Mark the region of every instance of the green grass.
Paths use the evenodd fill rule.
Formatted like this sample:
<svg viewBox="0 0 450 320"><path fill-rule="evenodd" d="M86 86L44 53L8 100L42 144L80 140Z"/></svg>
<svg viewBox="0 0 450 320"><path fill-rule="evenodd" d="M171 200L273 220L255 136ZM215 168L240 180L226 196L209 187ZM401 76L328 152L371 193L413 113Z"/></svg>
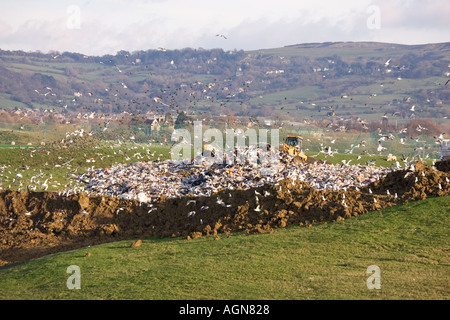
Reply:
<svg viewBox="0 0 450 320"><path fill-rule="evenodd" d="M261 98L258 96L249 100L249 104L261 104L261 102L268 105L276 105L280 104L293 103L294 106L300 104L300 101L307 99L312 99L324 94L323 90L321 90L319 86L305 86L297 89L289 90L282 91L269 94L263 94Z"/></svg>
<svg viewBox="0 0 450 320"><path fill-rule="evenodd" d="M159 155L162 154L161 159L168 159L170 150L169 146L156 144L151 145L143 143L139 144L129 143L118 146L113 143L104 142L94 147L92 146L75 146L64 148L50 147L50 146L39 148L0 148L0 187L13 190L22 189L26 189L27 185L31 187L38 186L38 191L44 181L48 178L48 190L53 191L64 190L69 183L71 187L84 185L72 179L72 174L76 175L80 175L85 172L89 168L104 168L119 164L129 164L137 162L153 161L158 159ZM16 179L17 174L22 174L22 178ZM36 182L30 181L34 175ZM147 153L147 148L153 155ZM143 157L140 159L138 154Z"/></svg>
<svg viewBox="0 0 450 320"><path fill-rule="evenodd" d="M192 240L179 239L143 239L143 244L135 249L130 247L131 240L110 243L47 256L14 266L0 269L0 299L161 299L165 300L204 299L276 299L283 300L294 299L450 299L449 249L450 245L448 234L450 196L439 198L433 198L398 206L333 223L315 225L310 228L294 226L277 230L272 234L248 235L238 233L215 242L212 237L204 237ZM65 286L69 275L65 272L70 265L80 266L81 289L70 290ZM366 282L370 275L365 272L370 265L377 265L381 271L381 289L368 289Z"/></svg>
<svg viewBox="0 0 450 320"><path fill-rule="evenodd" d="M5 108L3 109L12 108L16 108L14 107L21 108L26 108L27 106L27 105L21 102L11 99L11 95L9 94L4 93L0 94L0 107Z"/></svg>

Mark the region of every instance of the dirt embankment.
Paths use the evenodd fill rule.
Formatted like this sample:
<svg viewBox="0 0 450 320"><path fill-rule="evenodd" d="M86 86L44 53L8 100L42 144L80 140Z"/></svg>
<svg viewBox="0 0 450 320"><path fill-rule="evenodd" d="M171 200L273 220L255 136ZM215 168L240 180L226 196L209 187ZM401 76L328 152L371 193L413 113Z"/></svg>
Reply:
<svg viewBox="0 0 450 320"><path fill-rule="evenodd" d="M308 226L313 223L329 221L337 221L394 205L433 196L450 195L450 174L448 170L441 171L436 168L448 168L448 164L437 164L435 168L416 163L415 172L403 171L396 171L360 190L352 189L345 191L318 191L299 181L283 180L277 185L254 188L247 190L224 190L210 197L187 197L172 199L162 198L151 206L137 201L108 197L88 197L84 194L78 194L67 197L60 196L52 192L35 192L0 190L0 266L13 264L52 253L118 240L155 237L174 237L179 236L190 238L216 234L218 239L225 234L235 231L244 231L249 233L272 232L274 228L283 227L294 224Z"/></svg>

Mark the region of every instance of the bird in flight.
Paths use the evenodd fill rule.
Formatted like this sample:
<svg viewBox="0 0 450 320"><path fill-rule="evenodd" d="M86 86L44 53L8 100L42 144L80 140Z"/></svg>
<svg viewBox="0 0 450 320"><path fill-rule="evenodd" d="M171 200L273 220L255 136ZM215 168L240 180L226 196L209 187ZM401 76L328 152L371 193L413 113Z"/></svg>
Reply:
<svg viewBox="0 0 450 320"><path fill-rule="evenodd" d="M221 34L216 34L216 37L221 37L225 39L227 39L227 37L225 35Z"/></svg>

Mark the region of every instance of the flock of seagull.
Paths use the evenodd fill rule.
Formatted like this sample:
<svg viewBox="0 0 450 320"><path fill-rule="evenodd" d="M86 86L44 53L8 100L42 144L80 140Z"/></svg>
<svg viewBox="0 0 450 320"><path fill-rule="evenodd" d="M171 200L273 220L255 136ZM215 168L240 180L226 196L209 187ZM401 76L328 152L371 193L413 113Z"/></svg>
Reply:
<svg viewBox="0 0 450 320"><path fill-rule="evenodd" d="M316 189L336 189L345 188L351 185L361 186L369 181L383 177L391 168L374 168L373 162L368 162L366 166L356 165L350 165L350 161L343 160L342 165L332 165L321 163L310 164L302 167L281 167L281 162L275 165L271 164L272 168L276 168L276 174L261 176L261 172L250 166L237 166L232 168L241 174L232 175L235 180L223 175L231 170L228 166L214 170L209 170L204 167L190 169L195 172L181 180L178 175L181 169L179 165L175 165L169 160L160 162L160 158L154 162L148 161L130 165L119 165L106 169L92 169L78 178L86 183L85 187L64 190L64 194L75 193L83 191L140 199L153 199L161 194L176 196L191 193L202 195L210 194L222 186L228 186L232 188L246 188L257 186L261 183L272 183L288 175L296 179L307 181ZM185 96L185 100L194 110L200 98L215 101L221 100L221 106L225 107L227 102L251 84L251 80L243 82L241 87L232 89L228 79L223 80L224 85L219 87L219 82L216 78L213 82L203 83L199 81L174 88L168 86L160 88L158 94L152 97L152 101L158 105L162 110L170 109L179 111L179 101L178 96ZM47 190L52 179L51 175L47 177L41 172L30 179L29 185L24 185L23 177L19 172L12 182L30 190ZM105 88L106 92L112 92L114 98L126 100L126 91L130 87L125 83L121 81L118 89ZM91 136L97 133L92 131L86 132L82 128L68 134L61 142L71 144L75 137ZM387 150L383 143L396 138L391 134L384 134L379 130L377 151L381 153ZM45 92L35 89L36 94L46 96L57 96L51 87L45 86ZM338 151L322 145L319 152L331 157ZM356 145L352 145L345 153L352 153L355 148L364 147L366 142L362 142ZM384 64L384 68L392 68L401 69L401 66L391 66L392 59L388 59ZM91 92L87 94L96 103L104 101ZM437 145L445 138L443 133L438 137L434 138ZM418 124L416 132L424 132L428 129ZM60 166L70 166L73 159L58 165ZM105 122L102 132L108 131L109 122ZM114 65L114 70L119 73L123 73L119 66ZM215 37L227 39L226 35L219 33ZM145 160L140 153L135 159L140 161ZM139 101L127 101L127 106L133 103L141 104ZM394 167L398 169L402 167L397 160ZM400 144L405 144L405 138L400 138ZM341 95L342 99L352 98L347 95ZM86 162L95 162L95 159L86 159ZM409 110L415 112L415 104ZM150 160L149 152L147 148L147 160ZM2 171L7 170L7 166L3 166ZM406 167L409 163L403 158ZM76 96L71 102L77 102ZM95 111L89 117L95 117ZM407 133L404 128L400 133ZM160 51L168 50L160 47ZM449 85L450 79L444 84ZM225 96L225 100L218 98ZM122 105L118 101L116 106ZM414 151L421 151L420 147ZM29 157L33 157L33 150ZM126 160L131 160L127 155ZM172 59L171 65L175 65ZM362 119L361 123L366 124ZM334 144L335 140L330 143Z"/></svg>
<svg viewBox="0 0 450 320"><path fill-rule="evenodd" d="M91 170L79 176L79 181L85 182L85 190L91 194L115 196L127 199L134 199L140 202L150 203L158 200L162 194L168 198L176 198L188 195L209 197L221 190L244 190L265 185L275 185L281 180L304 181L317 190L340 190L352 187L361 188L387 175L393 169L366 165L351 165L347 162L340 165L335 165L320 161L310 163L296 164L292 161L283 161L279 151L271 151L270 161L265 162L255 165L246 157L244 162L228 164L212 164L203 159L195 164L178 162L170 160L145 162L139 162L127 165L115 165L108 168L96 169Z"/></svg>

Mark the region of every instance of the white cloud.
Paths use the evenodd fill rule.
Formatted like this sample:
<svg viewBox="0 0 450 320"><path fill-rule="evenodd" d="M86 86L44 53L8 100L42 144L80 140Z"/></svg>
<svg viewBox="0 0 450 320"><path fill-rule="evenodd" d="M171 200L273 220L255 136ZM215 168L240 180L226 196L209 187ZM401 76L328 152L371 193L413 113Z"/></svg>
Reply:
<svg viewBox="0 0 450 320"><path fill-rule="evenodd" d="M448 18L450 14L450 3L446 0L348 0L336 1L278 0L215 1L197 0L188 1L178 0L108 0L87 0L39 1L19 0L0 3L0 11L9 13L0 17L0 43L2 49L54 51L74 51L92 55L113 54L121 49L129 51L153 49L162 46L172 49L189 47L198 48L251 49L273 47L305 42L344 41L374 41L408 43L446 42L450 33ZM369 30L366 23L369 16L367 9L371 4L380 7L381 29ZM67 28L69 16L67 9L71 4L80 8L80 30ZM214 37L218 33L228 34L228 39Z"/></svg>

